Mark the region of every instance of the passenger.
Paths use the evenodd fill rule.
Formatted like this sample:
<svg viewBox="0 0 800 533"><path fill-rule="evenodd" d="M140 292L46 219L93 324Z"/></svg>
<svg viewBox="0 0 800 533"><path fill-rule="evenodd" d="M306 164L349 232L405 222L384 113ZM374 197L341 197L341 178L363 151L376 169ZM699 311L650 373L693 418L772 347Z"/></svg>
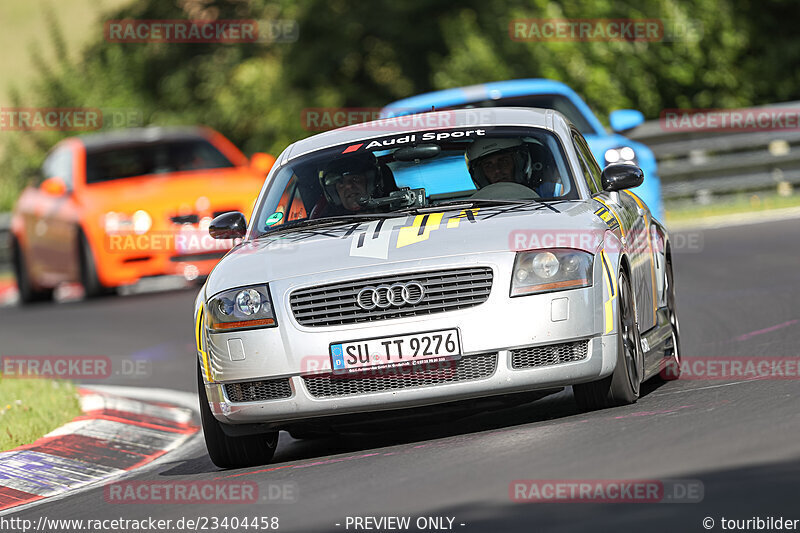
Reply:
<svg viewBox="0 0 800 533"><path fill-rule="evenodd" d="M469 171L476 186L479 189L495 183L506 182L518 183L532 188L530 182L532 166L531 158L522 140L511 138L502 138L498 139L480 139L471 143L466 153Z"/></svg>

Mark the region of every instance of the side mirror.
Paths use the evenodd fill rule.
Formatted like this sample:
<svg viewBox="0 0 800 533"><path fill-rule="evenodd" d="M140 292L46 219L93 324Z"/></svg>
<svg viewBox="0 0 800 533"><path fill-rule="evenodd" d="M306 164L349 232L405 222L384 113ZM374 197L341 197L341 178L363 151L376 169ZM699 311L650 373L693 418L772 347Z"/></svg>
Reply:
<svg viewBox="0 0 800 533"><path fill-rule="evenodd" d="M40 189L47 194L54 196L63 196L67 194L68 190L65 181L61 177L56 176L45 179L41 184Z"/></svg>
<svg viewBox="0 0 800 533"><path fill-rule="evenodd" d="M252 169L256 170L256 171L265 175L270 171L276 160L272 155L265 153L254 153L251 158L250 164Z"/></svg>
<svg viewBox="0 0 800 533"><path fill-rule="evenodd" d="M644 116L640 111L629 109L622 109L611 112L609 117L611 128L613 131L618 133L630 130L638 126L644 122Z"/></svg>
<svg viewBox="0 0 800 533"><path fill-rule="evenodd" d="M244 237L247 227L246 217L240 212L234 211L221 214L213 219L209 227L209 234L215 239L232 239Z"/></svg>
<svg viewBox="0 0 800 533"><path fill-rule="evenodd" d="M605 191L613 192L636 187L642 184L644 179L644 173L638 166L627 163L619 163L615 164L611 164L605 167L602 172L601 177L602 186Z"/></svg>

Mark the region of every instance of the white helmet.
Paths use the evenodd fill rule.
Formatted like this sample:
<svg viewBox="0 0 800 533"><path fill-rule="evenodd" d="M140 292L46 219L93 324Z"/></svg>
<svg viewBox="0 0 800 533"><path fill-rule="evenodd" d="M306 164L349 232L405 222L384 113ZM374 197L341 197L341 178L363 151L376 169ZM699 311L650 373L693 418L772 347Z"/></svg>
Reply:
<svg viewBox="0 0 800 533"><path fill-rule="evenodd" d="M490 184L479 163L483 157L502 152L510 152L514 158L514 181L528 186L531 173L531 157L523 141L517 138L490 138L488 139L480 139L472 142L466 151L465 158L472 179L478 189L482 188Z"/></svg>

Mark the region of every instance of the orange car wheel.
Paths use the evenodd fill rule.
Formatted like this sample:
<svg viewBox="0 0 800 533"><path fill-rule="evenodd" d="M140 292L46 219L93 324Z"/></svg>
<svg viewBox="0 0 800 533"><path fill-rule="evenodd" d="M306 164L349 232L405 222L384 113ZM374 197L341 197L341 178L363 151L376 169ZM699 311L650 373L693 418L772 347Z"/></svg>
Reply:
<svg viewBox="0 0 800 533"><path fill-rule="evenodd" d="M24 304L47 301L52 299L53 293L53 289L39 289L35 288L30 276L26 259L20 243L14 238L12 238L12 257L14 273L17 281L20 301Z"/></svg>
<svg viewBox="0 0 800 533"><path fill-rule="evenodd" d="M90 245L83 231L81 231L79 243L80 277L81 284L83 285L86 298L95 298L107 295L113 294L115 289L104 286L99 279L96 265L93 253Z"/></svg>

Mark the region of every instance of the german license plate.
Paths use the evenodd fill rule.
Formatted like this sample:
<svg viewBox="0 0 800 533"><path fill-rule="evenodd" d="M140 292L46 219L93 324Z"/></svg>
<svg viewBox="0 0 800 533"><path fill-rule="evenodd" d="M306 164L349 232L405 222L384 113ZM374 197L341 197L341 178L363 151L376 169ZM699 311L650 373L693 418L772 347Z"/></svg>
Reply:
<svg viewBox="0 0 800 533"><path fill-rule="evenodd" d="M443 330L387 337L383 337L330 344L331 363L334 373L354 372L367 368L413 365L423 362L428 363L458 358L461 354L459 331L455 328Z"/></svg>

